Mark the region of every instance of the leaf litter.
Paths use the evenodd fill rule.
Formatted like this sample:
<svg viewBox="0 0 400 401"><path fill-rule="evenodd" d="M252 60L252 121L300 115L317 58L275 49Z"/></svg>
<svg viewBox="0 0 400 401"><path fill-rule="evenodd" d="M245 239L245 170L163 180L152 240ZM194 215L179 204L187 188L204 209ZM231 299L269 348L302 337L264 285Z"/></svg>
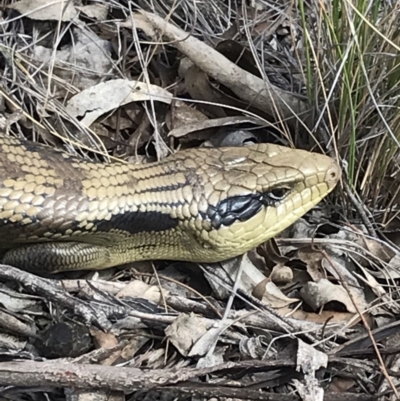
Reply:
<svg viewBox="0 0 400 401"><path fill-rule="evenodd" d="M51 400L65 399L52 390L60 386L82 388L100 400L109 388L121 399L217 399L322 400L334 395L336 400L369 400L372 394L392 388L381 384L382 370L373 347L375 340L381 352L396 353L399 325L395 325L398 306L399 253L389 242L367 237L365 227L354 222L344 224L331 197L273 241L236 259L207 266L176 262L134 263L129 266L96 272L68 273L45 279L10 267L1 270L0 353L0 395L9 399L16 394L33 400L36 394ZM190 2L173 9L168 1L150 7L145 1L130 9L124 2L23 0L6 5L1 24L14 34L2 38L1 126L4 131L55 146L89 159L106 161L117 159L133 162L151 162L178 149L199 146L244 146L257 140L313 148L303 134L304 128L316 123L304 97L302 69L295 54L305 44L288 10L279 5L278 20L273 9L255 2L246 8L230 8L224 0L200 3L194 20ZM32 394L20 387L24 371L32 369L32 361L44 368L28 384ZM66 361L71 372L78 365L86 367L69 385L59 385L68 375L61 368ZM261 55L268 60L262 70L254 58ZM248 33L243 23L248 18L254 25L254 31ZM21 369L21 379L5 374ZM252 47L261 36L265 47ZM121 382L113 377L138 377ZM295 113L304 123L299 130ZM97 366L96 381L89 373Z"/></svg>

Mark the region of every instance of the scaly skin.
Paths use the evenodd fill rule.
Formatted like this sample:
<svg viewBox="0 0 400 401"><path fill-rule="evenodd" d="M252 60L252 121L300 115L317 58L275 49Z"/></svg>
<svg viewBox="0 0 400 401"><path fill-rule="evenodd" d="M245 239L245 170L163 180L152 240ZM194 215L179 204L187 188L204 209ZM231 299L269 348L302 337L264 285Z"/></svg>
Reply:
<svg viewBox="0 0 400 401"><path fill-rule="evenodd" d="M0 247L7 250L3 262L32 271L53 272L62 270L101 269L134 261L164 259L204 262L216 262L242 254L282 231L314 206L334 188L340 178L340 171L336 163L327 156L270 144L258 144L237 148L197 148L179 152L159 162L151 164L96 163L83 160L38 144L0 135Z"/></svg>

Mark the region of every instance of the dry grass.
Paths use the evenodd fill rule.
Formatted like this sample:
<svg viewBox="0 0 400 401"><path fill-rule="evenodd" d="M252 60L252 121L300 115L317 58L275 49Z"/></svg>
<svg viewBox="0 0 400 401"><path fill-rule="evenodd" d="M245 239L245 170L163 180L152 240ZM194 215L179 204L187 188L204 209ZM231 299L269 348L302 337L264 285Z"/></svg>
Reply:
<svg viewBox="0 0 400 401"><path fill-rule="evenodd" d="M341 156L349 184L368 209L371 219L383 228L398 211L398 160L400 140L399 120L400 116L400 85L400 59L399 55L400 33L398 24L399 12L396 5L389 2L377 2L336 0L322 8L319 2L313 2L303 14L303 24L305 36L305 56L309 66L314 65L313 70L307 69L307 77L309 98L321 112L320 121L325 123L333 139L332 144ZM311 28L306 17L311 11L315 16L315 22ZM354 217L353 208L349 208L347 217Z"/></svg>

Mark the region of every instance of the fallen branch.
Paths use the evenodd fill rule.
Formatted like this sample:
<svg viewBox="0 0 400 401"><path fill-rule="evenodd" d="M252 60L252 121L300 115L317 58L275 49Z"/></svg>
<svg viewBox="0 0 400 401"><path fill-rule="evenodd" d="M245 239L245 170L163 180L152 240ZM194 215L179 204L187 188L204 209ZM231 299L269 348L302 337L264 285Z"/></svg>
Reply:
<svg viewBox="0 0 400 401"><path fill-rule="evenodd" d="M264 371L285 367L294 367L294 361L277 360L277 361L260 362L252 361L252 364L228 362L224 364L207 368L163 369L144 370L130 367L109 366L89 364L77 364L55 361L37 362L33 361L13 362L6 362L0 363L0 385L27 386L72 387L86 389L104 389L128 392L139 389L151 389L162 386L168 386L217 372L238 369L251 368L254 364Z"/></svg>
<svg viewBox="0 0 400 401"><path fill-rule="evenodd" d="M299 120L293 118L301 115L301 120L305 121L309 119L309 108L304 100L298 95L281 89L239 67L213 48L172 24L167 22L163 18L151 13L142 11L129 17L121 26L126 27L136 27L141 29L156 42L163 39L183 53L197 66L207 74L230 89L241 99L250 105L262 111L277 120L286 120L291 119L290 123L295 123Z"/></svg>
<svg viewBox="0 0 400 401"><path fill-rule="evenodd" d="M294 361L276 360L278 361L251 361L236 363L229 362L224 364L208 368L189 368L174 370L168 369L143 370L136 368L84 364L76 364L61 362L8 362L0 363L0 385L29 387L34 386L45 386L57 388L65 387L92 390L104 390L121 391L125 393L130 393L142 389L160 391L175 394L195 394L199 396L216 397L230 397L250 400L289 401L300 401L298 396L273 393L241 387L218 385L187 381L213 373L220 372L226 374L229 370L243 371L248 369L274 370L281 368L294 368ZM345 401L349 399L356 401L371 401L376 399L372 396L349 393L326 394L323 400L336 401Z"/></svg>

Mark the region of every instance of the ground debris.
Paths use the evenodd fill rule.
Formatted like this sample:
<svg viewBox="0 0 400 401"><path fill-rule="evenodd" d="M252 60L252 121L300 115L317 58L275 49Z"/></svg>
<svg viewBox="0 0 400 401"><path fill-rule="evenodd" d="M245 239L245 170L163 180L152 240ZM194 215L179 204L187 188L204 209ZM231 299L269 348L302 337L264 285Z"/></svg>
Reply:
<svg viewBox="0 0 400 401"><path fill-rule="evenodd" d="M383 236L371 235L378 231L358 199L342 201L335 195L268 243L242 257L219 263L198 265L181 262L144 262L98 272L75 272L42 277L0 264L0 398L31 400L194 400L359 401L376 400L378 393L392 398L398 383L399 323L399 250ZM331 151L342 142L326 135L330 119L319 116L332 106L323 104L316 110L310 108L309 95L317 99L329 94L316 87L309 93L305 71L310 67L304 53L314 22L320 23L320 4L309 5L308 21L301 20L299 10L293 4L215 0L206 2L182 1L77 1L21 0L7 5L2 9L0 128L7 133L41 142L94 161L111 162L117 159L133 163L150 163L182 148L221 146L241 146L260 141ZM396 202L392 209L374 215L386 214L386 235L398 243ZM323 56L337 48L320 43ZM350 204L354 207L346 214L344 208ZM362 218L347 219L358 212ZM398 107L387 103L386 110Z"/></svg>

